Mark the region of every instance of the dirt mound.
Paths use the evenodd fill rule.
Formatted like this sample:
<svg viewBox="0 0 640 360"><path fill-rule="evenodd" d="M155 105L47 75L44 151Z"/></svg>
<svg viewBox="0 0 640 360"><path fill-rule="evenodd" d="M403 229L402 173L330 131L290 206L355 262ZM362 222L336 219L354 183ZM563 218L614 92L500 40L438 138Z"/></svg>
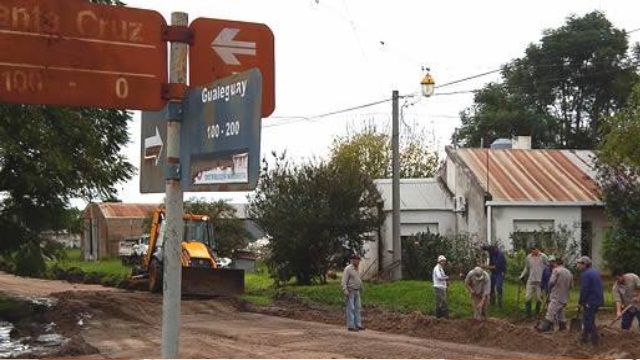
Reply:
<svg viewBox="0 0 640 360"><path fill-rule="evenodd" d="M377 308L365 308L363 312L364 326L369 329L465 344L479 345L513 351L526 351L564 357L583 358L638 358L640 354L640 334L636 332L623 332L618 329L606 329L601 332L600 345L596 348L584 347L578 342L579 334L568 332L538 333L534 328L536 321L529 320L514 323L501 319L490 318L482 322L478 322L472 319L440 319L417 312L406 314L392 312ZM294 319L319 322L340 325L344 324L343 310L307 303L294 296L279 296L272 307L258 307L248 304L242 304L238 309Z"/></svg>
<svg viewBox="0 0 640 360"><path fill-rule="evenodd" d="M51 358L66 358L87 355L99 354L99 350L89 344L80 336L74 335L58 350L51 354L50 355Z"/></svg>
<svg viewBox="0 0 640 360"><path fill-rule="evenodd" d="M161 317L162 297L158 295L141 292L105 292L101 293L93 292L65 292L52 294L52 295L59 299L58 303L56 307L62 316L62 320L67 319L66 321L77 321L81 313L93 314L106 317L134 322L139 322L145 324L156 323Z"/></svg>

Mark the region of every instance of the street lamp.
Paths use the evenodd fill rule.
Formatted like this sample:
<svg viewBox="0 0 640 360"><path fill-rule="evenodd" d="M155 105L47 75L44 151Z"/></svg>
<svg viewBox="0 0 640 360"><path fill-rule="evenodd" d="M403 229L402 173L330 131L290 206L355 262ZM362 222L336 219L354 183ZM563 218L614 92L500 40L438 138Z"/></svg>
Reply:
<svg viewBox="0 0 640 360"><path fill-rule="evenodd" d="M429 69L427 68L426 70L427 72L421 82L421 91L423 96L425 97L429 97L433 95L434 93L435 86L435 82L433 78L429 73Z"/></svg>
<svg viewBox="0 0 640 360"><path fill-rule="evenodd" d="M395 281L401 279L402 273L401 245L400 218L400 178L399 123L399 100L400 96L397 90L393 90L392 95L392 190L392 247L393 251L392 272L392 277ZM433 95L435 87L435 82L429 73L429 69L427 67L427 73L421 81L421 91L423 96L428 97Z"/></svg>

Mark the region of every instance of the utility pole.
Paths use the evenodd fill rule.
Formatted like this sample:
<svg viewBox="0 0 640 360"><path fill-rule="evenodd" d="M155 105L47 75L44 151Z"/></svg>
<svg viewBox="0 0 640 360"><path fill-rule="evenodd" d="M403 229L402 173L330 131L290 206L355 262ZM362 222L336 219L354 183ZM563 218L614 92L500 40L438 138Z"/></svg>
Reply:
<svg viewBox="0 0 640 360"><path fill-rule="evenodd" d="M392 178L392 241L393 257L392 280L400 280L402 276L401 241L400 234L400 163L399 140L399 94L397 90L393 90L392 93Z"/></svg>
<svg viewBox="0 0 640 360"><path fill-rule="evenodd" d="M182 216L183 210L183 195L180 185L180 137L182 116L181 111L181 101L170 101L168 106L167 123L167 151L165 175L166 179L166 198L165 202L166 212L166 230L165 241L163 245L163 284L162 329L161 357L165 359L178 359L179 345L181 286L181 265L180 261L181 251L181 243L183 236ZM188 44L183 42L171 42L169 83L186 83L188 54ZM171 26L188 26L188 14L181 12L173 12L171 16Z"/></svg>

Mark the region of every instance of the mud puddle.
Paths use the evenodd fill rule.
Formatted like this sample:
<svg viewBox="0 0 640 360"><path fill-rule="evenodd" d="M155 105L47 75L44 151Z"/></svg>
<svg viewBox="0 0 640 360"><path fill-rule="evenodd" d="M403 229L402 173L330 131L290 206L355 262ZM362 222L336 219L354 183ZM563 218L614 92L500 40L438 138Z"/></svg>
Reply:
<svg viewBox="0 0 640 360"><path fill-rule="evenodd" d="M57 323L56 309L56 303L54 299L42 298L2 298L3 305L0 311L0 358L18 358L58 356L68 354L82 355L86 352L75 349L81 341L71 339L75 333L75 326L67 321L62 321L62 325ZM81 345L79 349L85 349ZM92 353L90 348L88 353Z"/></svg>
<svg viewBox="0 0 640 360"><path fill-rule="evenodd" d="M21 355L24 355L30 352L28 345L23 343L23 339L11 340L11 334L15 327L12 323L5 321L0 321L0 358L15 358Z"/></svg>

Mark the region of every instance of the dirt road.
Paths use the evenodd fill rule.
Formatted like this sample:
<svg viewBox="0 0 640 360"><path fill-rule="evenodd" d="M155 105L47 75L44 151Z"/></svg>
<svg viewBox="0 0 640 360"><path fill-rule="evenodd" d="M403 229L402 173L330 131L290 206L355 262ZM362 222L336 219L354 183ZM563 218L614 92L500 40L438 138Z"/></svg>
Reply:
<svg viewBox="0 0 640 360"><path fill-rule="evenodd" d="M429 323L422 319L416 324L403 319L386 317L390 332L370 330L355 333L347 332L340 324L340 313L325 313L314 310L301 314L280 303L280 307L249 311L238 311L238 302L217 300L183 300L181 312L180 358L477 358L522 358L563 356L562 349L550 352L549 347L539 347L527 331L512 326L501 329L498 335L512 347L489 347L476 345L456 335L450 338L462 341L450 342L435 340L438 336L427 335L429 331L445 334L450 331L467 336L479 336L479 340L496 326L478 327L462 320ZM25 296L43 296L49 294L58 299L53 315L62 333L68 335L77 333L74 343L76 348L67 349L65 355L116 358L151 358L160 356L162 298L157 295L89 286L20 278L0 273L0 291ZM370 311L371 326L380 315ZM252 311L277 313L281 316L269 316ZM281 317L284 316L307 319L312 321L303 321ZM585 353L581 357L591 357L597 354ZM388 330L376 322L377 329ZM474 327L475 332L469 332L469 327Z"/></svg>
<svg viewBox="0 0 640 360"><path fill-rule="evenodd" d="M240 312L231 303L212 300L188 300L182 302L180 342L180 357L185 358L405 358L480 357L537 357L536 353L508 352L497 349L451 343L369 330L350 334L343 327L312 322L300 321L248 312ZM2 292L23 296L52 296L58 299L54 314L62 332L78 332L88 345L85 349L94 348L98 352L90 355L111 358L147 358L160 356L161 322L161 297L143 292L130 292L93 286L15 277L7 274L0 274L0 288ZM77 324L83 318L82 326Z"/></svg>

